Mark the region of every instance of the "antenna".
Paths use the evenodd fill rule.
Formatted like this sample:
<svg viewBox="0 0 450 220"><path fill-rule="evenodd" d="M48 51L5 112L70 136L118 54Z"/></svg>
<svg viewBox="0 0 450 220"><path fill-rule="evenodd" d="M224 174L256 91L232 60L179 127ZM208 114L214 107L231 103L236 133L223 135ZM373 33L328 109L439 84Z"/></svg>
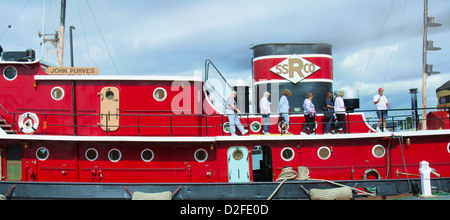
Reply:
<svg viewBox="0 0 450 220"><path fill-rule="evenodd" d="M45 0L41 1L43 2L42 17L42 33L45 33ZM41 45L41 59L45 58L44 57L44 38L43 38L40 45ZM41 32L39 32L39 36L41 37Z"/></svg>

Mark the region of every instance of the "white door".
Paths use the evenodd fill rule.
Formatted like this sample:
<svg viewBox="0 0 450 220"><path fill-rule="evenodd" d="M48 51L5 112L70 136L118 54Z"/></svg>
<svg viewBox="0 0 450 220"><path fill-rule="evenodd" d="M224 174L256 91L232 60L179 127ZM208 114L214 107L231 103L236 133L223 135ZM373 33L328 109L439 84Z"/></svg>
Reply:
<svg viewBox="0 0 450 220"><path fill-rule="evenodd" d="M228 165L228 174L229 182L249 182L250 180L249 169L249 156L248 149L245 147L233 147L229 148L227 153Z"/></svg>

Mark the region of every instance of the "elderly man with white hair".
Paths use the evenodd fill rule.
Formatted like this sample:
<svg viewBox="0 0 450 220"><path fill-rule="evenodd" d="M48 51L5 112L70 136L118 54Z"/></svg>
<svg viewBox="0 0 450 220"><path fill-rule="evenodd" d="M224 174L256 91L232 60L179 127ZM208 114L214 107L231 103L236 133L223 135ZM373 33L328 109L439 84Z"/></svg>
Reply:
<svg viewBox="0 0 450 220"><path fill-rule="evenodd" d="M264 132L265 135L270 135L269 131L270 127L270 122L271 104L269 101L270 93L266 91L260 101L260 112L263 118L263 122Z"/></svg>
<svg viewBox="0 0 450 220"><path fill-rule="evenodd" d="M239 109L236 107L236 103L235 99L237 95L237 91L233 91L229 97L227 99L225 109L226 107L226 112L229 122L230 128L230 132L232 136L236 136L235 131L235 126L237 126L239 130L240 130L242 135L245 135L249 131L245 129L244 128L239 119L236 113L241 113Z"/></svg>
<svg viewBox="0 0 450 220"><path fill-rule="evenodd" d="M336 116L338 120L336 127L338 131L342 131L342 133L347 133L345 118L346 114L346 107L343 98L345 94L346 93L342 90L340 90L337 95L338 95L335 100L335 107L334 105Z"/></svg>

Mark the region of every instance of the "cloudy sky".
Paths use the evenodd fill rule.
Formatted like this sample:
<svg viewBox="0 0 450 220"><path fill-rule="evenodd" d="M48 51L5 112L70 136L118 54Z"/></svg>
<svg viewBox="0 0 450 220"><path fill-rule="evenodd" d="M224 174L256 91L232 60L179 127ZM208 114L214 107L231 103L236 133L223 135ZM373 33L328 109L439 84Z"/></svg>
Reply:
<svg viewBox="0 0 450 220"><path fill-rule="evenodd" d="M204 70L204 59L211 59L227 78L247 80L251 77L251 45L266 43L329 43L333 45L334 72L334 89L346 87L359 88L362 109L374 109L371 99L379 87L383 86L393 108L410 108L409 88L419 88L419 105L421 107L423 0L271 0L166 0L162 1L146 0L121 1L117 0L68 0L66 26L74 25L75 66L98 66L102 74L139 75L190 75ZM42 30L43 12L42 1L18 0L1 0L0 5L0 45L6 50L22 50L33 47L41 58L40 38L37 33ZM429 15L436 17L436 22L442 23L443 27L429 28L428 40L435 40L435 46L442 47L442 51L428 52L428 64L434 64L434 70L442 73L428 77L428 108L438 105L434 90L450 79L450 6L449 0L429 0ZM59 28L59 0L45 0L45 33L53 33ZM44 48L44 59L57 63L56 54L48 54ZM69 65L68 41L66 41L65 67ZM45 48L50 47L48 42Z"/></svg>

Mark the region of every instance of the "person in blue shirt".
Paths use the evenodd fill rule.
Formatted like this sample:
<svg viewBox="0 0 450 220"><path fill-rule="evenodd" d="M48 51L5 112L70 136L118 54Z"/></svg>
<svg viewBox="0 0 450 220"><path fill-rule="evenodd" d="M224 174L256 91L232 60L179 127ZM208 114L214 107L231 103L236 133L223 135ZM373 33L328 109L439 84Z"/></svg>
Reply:
<svg viewBox="0 0 450 220"><path fill-rule="evenodd" d="M289 125L289 121L290 123L289 117L290 107L289 102L287 98L288 97L292 95L291 91L288 89L286 89L282 91L282 95L279 102L279 112L282 116L284 120L284 122L281 127L280 130L280 134L284 129L284 133L287 134L292 134L288 131Z"/></svg>
<svg viewBox="0 0 450 220"><path fill-rule="evenodd" d="M335 123L334 108L333 95L331 92L327 92L326 99L326 105L324 108L325 112L325 116L324 117L326 122L327 120L325 131L324 133L325 135L330 134L330 130L332 129L332 133L335 133Z"/></svg>

